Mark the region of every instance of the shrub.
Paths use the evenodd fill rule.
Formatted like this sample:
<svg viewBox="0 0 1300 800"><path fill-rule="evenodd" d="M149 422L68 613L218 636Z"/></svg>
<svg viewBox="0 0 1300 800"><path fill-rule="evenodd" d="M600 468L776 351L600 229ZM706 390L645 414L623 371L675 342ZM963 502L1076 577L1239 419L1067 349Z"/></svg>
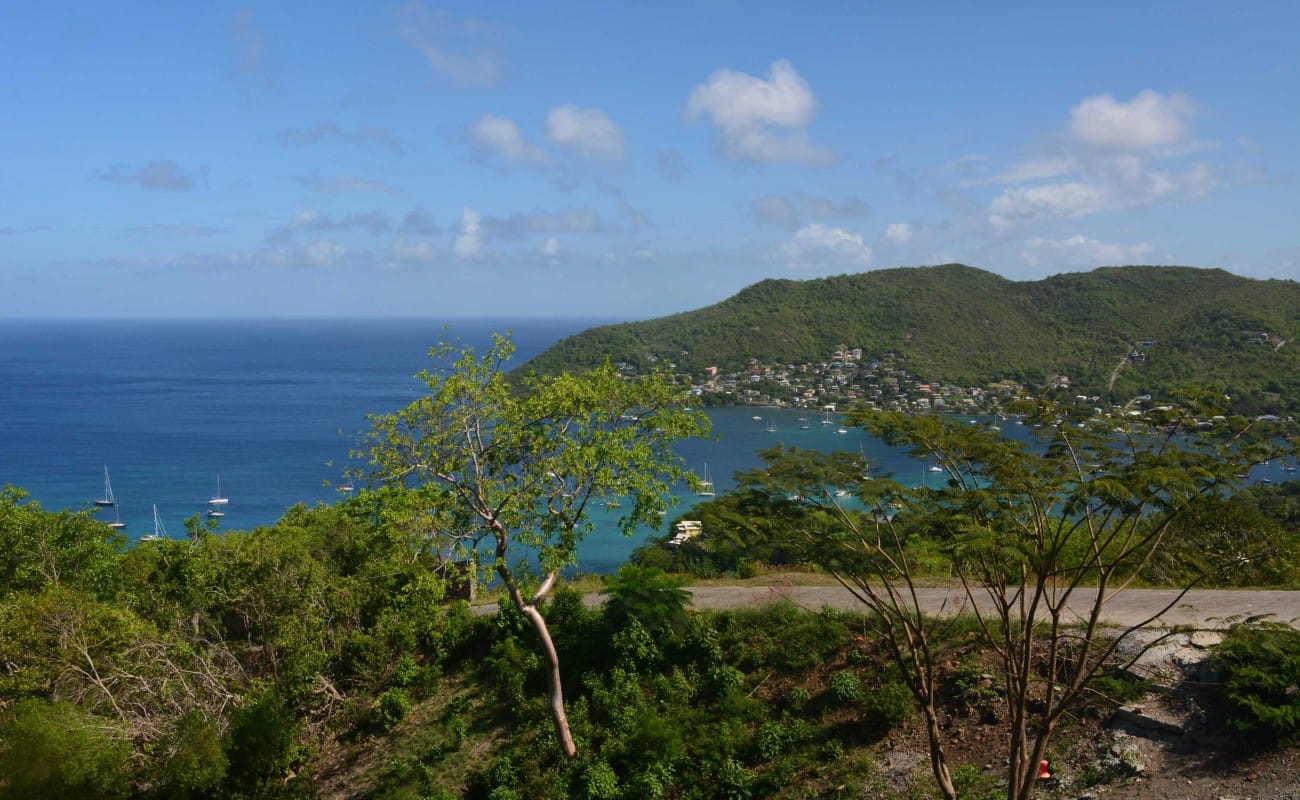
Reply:
<svg viewBox="0 0 1300 800"><path fill-rule="evenodd" d="M911 715L913 707L913 697L909 688L901 682L890 681L865 694L863 701L864 722L882 732L892 729L902 724Z"/></svg>
<svg viewBox="0 0 1300 800"><path fill-rule="evenodd" d="M410 697L404 689L395 687L387 690L380 694L375 702L373 710L373 721L384 730L390 730L403 720L408 713L412 704Z"/></svg>
<svg viewBox="0 0 1300 800"><path fill-rule="evenodd" d="M110 734L102 723L85 716L68 704L26 700L18 703L0 730L0 774L6 779L0 785L0 798L121 797L126 795L129 785L128 761L130 756L129 743Z"/></svg>
<svg viewBox="0 0 1300 800"><path fill-rule="evenodd" d="M847 705L859 701L863 696L861 681L854 672L838 672L830 681L828 687L828 695L833 702L840 705Z"/></svg>
<svg viewBox="0 0 1300 800"><path fill-rule="evenodd" d="M606 592L609 597L604 609L607 622L613 631L623 628L631 618L637 620L646 631L656 634L666 631L678 632L682 629L686 620L686 607L690 600L690 594L681 588L682 581L655 568L625 563L608 581Z"/></svg>
<svg viewBox="0 0 1300 800"><path fill-rule="evenodd" d="M1274 741L1294 741L1300 738L1300 631L1279 623L1234 624L1215 652L1215 661L1223 676L1223 688L1227 709L1227 723L1230 728L1250 737Z"/></svg>

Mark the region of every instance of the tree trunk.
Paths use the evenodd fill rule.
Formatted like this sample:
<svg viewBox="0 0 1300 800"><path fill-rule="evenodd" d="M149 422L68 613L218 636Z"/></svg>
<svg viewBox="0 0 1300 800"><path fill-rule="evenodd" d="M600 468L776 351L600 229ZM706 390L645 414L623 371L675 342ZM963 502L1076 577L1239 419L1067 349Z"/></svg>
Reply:
<svg viewBox="0 0 1300 800"><path fill-rule="evenodd" d="M524 603L518 592L513 592L516 604L521 613L530 620L541 642L547 666L549 693L553 720L562 751L567 758L574 758L577 753L565 712L558 655L546 624L545 620L535 604Z"/></svg>
<svg viewBox="0 0 1300 800"><path fill-rule="evenodd" d="M943 747L941 734L933 703L923 710L926 722L932 772L939 788L945 800L957 800L957 793L951 779L951 773Z"/></svg>

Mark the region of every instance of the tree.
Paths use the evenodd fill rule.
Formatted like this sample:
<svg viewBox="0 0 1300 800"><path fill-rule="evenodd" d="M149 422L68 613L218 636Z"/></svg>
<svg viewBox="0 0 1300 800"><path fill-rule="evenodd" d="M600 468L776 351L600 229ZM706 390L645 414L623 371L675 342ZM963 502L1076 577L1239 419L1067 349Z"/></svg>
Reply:
<svg viewBox="0 0 1300 800"><path fill-rule="evenodd" d="M552 713L561 748L568 758L577 754L565 714L558 656L539 606L554 585L562 569L575 563L580 541L596 529L589 512L596 502L625 509L616 526L627 536L640 524L659 524L670 482L690 477L670 448L675 441L708 433L707 417L683 410L681 392L658 375L624 379L609 363L588 372L545 378L527 375L514 386L502 369L515 350L507 338L498 336L484 355L444 340L430 351L430 357L448 366L420 373L430 392L394 414L372 416L362 455L370 460L372 484L383 514L429 536L449 564L471 569L477 579L485 561L516 608L528 619L540 641L546 663Z"/></svg>
<svg viewBox="0 0 1300 800"><path fill-rule="evenodd" d="M840 456L768 453L773 490L795 500L794 525L807 542L809 556L831 572L870 612L877 630L905 678L924 716L934 777L945 798L956 799L939 706L953 608L940 618L925 613L917 593L916 537L942 543L977 626L977 642L995 655L1003 677L1008 749L1006 798L1022 800L1034 792L1041 759L1063 714L1088 691L1088 681L1115 660L1119 648L1177 604L1187 589L1134 627L1102 630L1105 604L1140 576L1165 547L1171 528L1195 500L1228 492L1239 475L1280 448L1239 419L1207 428L1210 414L1164 406L1155 417L1079 421L1049 398L1040 398L1024 409L1040 441L1032 445L988 429L933 417L867 412L856 419L874 434L925 461L933 460L947 474L943 487L907 486L886 478L864 477L860 468ZM838 501L834 492L847 486L857 491L855 504Z"/></svg>

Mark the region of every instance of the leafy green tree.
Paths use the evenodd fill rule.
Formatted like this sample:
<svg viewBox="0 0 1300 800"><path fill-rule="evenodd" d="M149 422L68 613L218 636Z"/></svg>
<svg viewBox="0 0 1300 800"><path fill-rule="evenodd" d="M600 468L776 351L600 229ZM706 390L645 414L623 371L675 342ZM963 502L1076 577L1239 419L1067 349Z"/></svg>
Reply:
<svg viewBox="0 0 1300 800"><path fill-rule="evenodd" d="M1173 526L1193 501L1230 490L1237 474L1276 452L1278 446L1238 418L1211 429L1197 424L1212 414L1167 406L1151 416L1078 425L1049 397L1025 405L1043 440L1031 446L983 428L937 418L878 413L860 415L859 421L888 444L907 448L914 457L939 464L948 478L942 487L910 486L885 478L866 478L836 458L807 454L776 460L771 471L780 491L797 500L803 515L790 517L808 545L808 551L867 608L924 717L935 779L945 798L957 798L937 704L953 615L927 616L917 593L917 562L909 540L919 534L943 544L977 626L978 640L998 657L1004 683L1008 750L1006 798L1022 800L1034 792L1039 764L1062 717L1119 649L1183 598L1181 592L1134 627L1103 630L1105 604L1135 580L1167 544ZM851 504L836 498L837 487L855 487L857 499Z"/></svg>
<svg viewBox="0 0 1300 800"><path fill-rule="evenodd" d="M0 600L12 593L37 590L49 584L72 586L90 591L101 597L111 596L116 590L116 561L126 538L84 512L47 512L35 501L27 501L27 494L20 489L5 486L0 492Z"/></svg>
<svg viewBox="0 0 1300 800"><path fill-rule="evenodd" d="M545 659L555 730L564 754L577 754L565 714L558 656L538 604L547 596L563 568L575 563L580 542L596 529L589 512L593 505L618 501L625 510L617 529L628 535L640 524L658 524L670 483L688 477L670 446L679 439L707 434L707 418L683 410L682 392L658 375L624 378L609 363L588 372L547 378L525 377L514 387L502 369L515 348L500 336L482 356L444 340L429 353L445 367L420 373L430 393L393 414L372 416L365 449L384 516L426 536L449 565L470 569L479 578L478 566L484 561L538 635Z"/></svg>

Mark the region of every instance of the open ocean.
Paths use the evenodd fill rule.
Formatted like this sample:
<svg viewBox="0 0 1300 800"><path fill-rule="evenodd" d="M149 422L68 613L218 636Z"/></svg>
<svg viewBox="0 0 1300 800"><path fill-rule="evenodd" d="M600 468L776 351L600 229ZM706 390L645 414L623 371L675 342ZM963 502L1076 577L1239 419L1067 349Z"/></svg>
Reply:
<svg viewBox="0 0 1300 800"><path fill-rule="evenodd" d="M180 321L0 321L0 483L22 487L47 510L86 508L103 493L103 471L107 465L125 529L132 540L153 532L154 504L171 538L184 536L183 519L204 512L217 487L230 501L220 527L244 530L273 523L294 503L337 502L336 485L356 435L366 427L366 414L395 411L420 395L424 385L413 376L430 364L425 354L444 332L441 321L408 320ZM779 442L811 449L860 451L875 460L875 472L929 480L923 466L854 429L843 435L811 413L809 430L800 429L797 411L743 407L710 410L716 440L682 442L678 452L697 473L706 467L720 492L734 485L733 473L760 465L756 451ZM477 320L450 320L447 334L483 348L494 332L512 330L519 364L599 320ZM646 530L627 540L611 530L598 530L581 545L579 570L611 573L647 536L665 531ZM669 519L696 499L683 489ZM612 527L613 511L595 514L598 525ZM115 511L100 509L99 516L111 521Z"/></svg>

